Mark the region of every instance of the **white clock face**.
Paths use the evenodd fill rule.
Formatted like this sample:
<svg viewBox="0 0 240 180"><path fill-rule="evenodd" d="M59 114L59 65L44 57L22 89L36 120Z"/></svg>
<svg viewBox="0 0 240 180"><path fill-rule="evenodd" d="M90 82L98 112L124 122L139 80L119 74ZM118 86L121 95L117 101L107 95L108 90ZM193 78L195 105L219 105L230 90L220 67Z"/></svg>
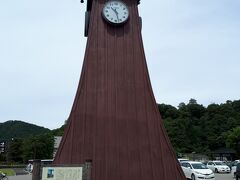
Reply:
<svg viewBox="0 0 240 180"><path fill-rule="evenodd" d="M121 24L127 21L129 16L129 11L127 5L122 2L118 0L112 0L105 3L102 14L105 19L106 20L111 23L117 24Z"/></svg>

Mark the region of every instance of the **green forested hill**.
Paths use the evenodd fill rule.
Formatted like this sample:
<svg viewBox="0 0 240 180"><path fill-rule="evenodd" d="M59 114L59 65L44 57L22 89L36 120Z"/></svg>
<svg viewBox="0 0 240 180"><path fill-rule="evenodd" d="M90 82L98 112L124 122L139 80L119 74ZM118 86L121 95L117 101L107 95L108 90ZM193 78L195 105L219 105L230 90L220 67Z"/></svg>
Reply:
<svg viewBox="0 0 240 180"><path fill-rule="evenodd" d="M16 121L10 120L12 121L3 122L5 123L0 123L0 139L9 140L7 139L16 138L24 138L28 137L32 135L36 135L50 132L50 130L46 128L35 125L20 121Z"/></svg>
<svg viewBox="0 0 240 180"><path fill-rule="evenodd" d="M188 104L182 103L177 107L165 104L158 104L159 110L164 124L176 153L197 153L209 155L214 151L221 148L229 148L236 151L237 158L240 158L240 100L230 101L220 104L211 104L206 107L200 104L198 104L196 100L190 99ZM54 136L61 136L66 125L51 131L48 129L31 124L19 121L8 121L4 123L0 123L0 140L6 140L14 138L10 143L6 154L0 154L0 161L17 162L25 162L29 159L47 159L52 158L54 140Z"/></svg>
<svg viewBox="0 0 240 180"><path fill-rule="evenodd" d="M190 99L188 104L180 103L178 107L173 106L165 104L158 104L159 110L169 137L174 148L177 153L190 153L194 152L208 155L212 152L218 149L223 148L228 148L232 149L236 151L238 157L240 158L240 100L230 101L220 104L211 104L206 107L200 104L198 104L196 100ZM54 135L62 135L65 125L60 128L52 131Z"/></svg>
<svg viewBox="0 0 240 180"><path fill-rule="evenodd" d="M191 99L188 104L182 103L179 104L178 108L170 105L162 104L158 105L159 109L170 139L174 148L176 152L187 153L195 152L199 153L203 153L207 154L220 148L226 148L224 147L234 149L237 153L240 158L240 100L232 101L227 101L226 103L218 104L211 104L206 107L200 104L199 105L195 99Z"/></svg>

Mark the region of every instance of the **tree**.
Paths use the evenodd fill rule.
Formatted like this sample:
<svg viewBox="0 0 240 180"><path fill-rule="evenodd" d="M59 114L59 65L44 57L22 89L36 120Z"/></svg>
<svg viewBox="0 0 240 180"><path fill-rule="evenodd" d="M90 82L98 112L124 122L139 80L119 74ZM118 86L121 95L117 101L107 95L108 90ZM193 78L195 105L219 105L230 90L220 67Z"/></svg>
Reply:
<svg viewBox="0 0 240 180"><path fill-rule="evenodd" d="M202 105L197 103L197 100L193 99L190 99L188 104L182 103L179 104L178 109L170 105L166 105L162 104L158 105L161 114L170 139L175 150L180 153L186 153L193 152L200 153L204 152L207 153L213 151L217 149L226 147L226 132L240 125L240 101L228 101L225 103L219 105L217 104L210 104L207 108ZM240 147L240 142L238 146L231 146L235 150Z"/></svg>
<svg viewBox="0 0 240 180"><path fill-rule="evenodd" d="M7 150L7 161L10 162L21 162L23 161L22 156L22 146L23 142L22 139L13 139L9 142Z"/></svg>
<svg viewBox="0 0 240 180"><path fill-rule="evenodd" d="M231 131L229 131L226 142L227 147L231 148L236 150L238 157L240 157L240 126L235 128Z"/></svg>
<svg viewBox="0 0 240 180"><path fill-rule="evenodd" d="M44 135L39 135L34 137L30 137L30 138L24 140L23 147L23 158L25 162L30 159L51 159L53 155L54 143L54 139L52 135L50 134L42 134Z"/></svg>
<svg viewBox="0 0 240 180"><path fill-rule="evenodd" d="M52 130L51 133L53 136L63 136L65 127L66 127L66 123L59 128ZM66 121L65 120L65 122L66 122Z"/></svg>
<svg viewBox="0 0 240 180"><path fill-rule="evenodd" d="M187 152L191 152L190 148L191 148L190 138L186 136L188 135L186 134L187 130L187 123L186 119L178 118L179 119L166 118L164 121L165 128L167 129L168 135L174 148L177 154L178 153Z"/></svg>
<svg viewBox="0 0 240 180"><path fill-rule="evenodd" d="M192 99L190 99L188 104L190 105L193 104L197 104L197 100L190 98Z"/></svg>
<svg viewBox="0 0 240 180"><path fill-rule="evenodd" d="M179 116L178 113L177 107L176 109L174 106L162 104L158 104L158 107L161 115L163 119L168 118L170 117L174 119L178 117Z"/></svg>

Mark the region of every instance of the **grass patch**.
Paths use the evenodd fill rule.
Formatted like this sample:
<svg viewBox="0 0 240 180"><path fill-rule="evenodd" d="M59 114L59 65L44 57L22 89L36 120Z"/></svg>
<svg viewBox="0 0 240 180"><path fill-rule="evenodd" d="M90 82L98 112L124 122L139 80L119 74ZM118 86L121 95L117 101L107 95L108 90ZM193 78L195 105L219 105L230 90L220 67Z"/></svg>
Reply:
<svg viewBox="0 0 240 180"><path fill-rule="evenodd" d="M14 170L12 169L0 169L0 172L2 172L8 176L14 176L15 174Z"/></svg>

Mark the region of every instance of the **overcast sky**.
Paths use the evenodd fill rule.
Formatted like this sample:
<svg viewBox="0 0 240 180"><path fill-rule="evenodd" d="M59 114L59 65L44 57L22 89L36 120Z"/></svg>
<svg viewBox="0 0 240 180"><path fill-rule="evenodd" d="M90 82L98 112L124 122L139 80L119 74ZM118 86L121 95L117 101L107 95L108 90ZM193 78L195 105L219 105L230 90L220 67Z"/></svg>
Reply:
<svg viewBox="0 0 240 180"><path fill-rule="evenodd" d="M46 127L51 129L60 127L68 117L75 95L80 75L85 48L86 40L83 35L85 4L80 4L79 0L0 0L0 122L11 120L20 120ZM157 102L177 106L181 102L188 103L189 98L193 98L205 106L211 103L223 103L227 100L239 100L240 94L240 0L141 0L139 10L143 20L143 28L142 32L149 71L154 94Z"/></svg>

